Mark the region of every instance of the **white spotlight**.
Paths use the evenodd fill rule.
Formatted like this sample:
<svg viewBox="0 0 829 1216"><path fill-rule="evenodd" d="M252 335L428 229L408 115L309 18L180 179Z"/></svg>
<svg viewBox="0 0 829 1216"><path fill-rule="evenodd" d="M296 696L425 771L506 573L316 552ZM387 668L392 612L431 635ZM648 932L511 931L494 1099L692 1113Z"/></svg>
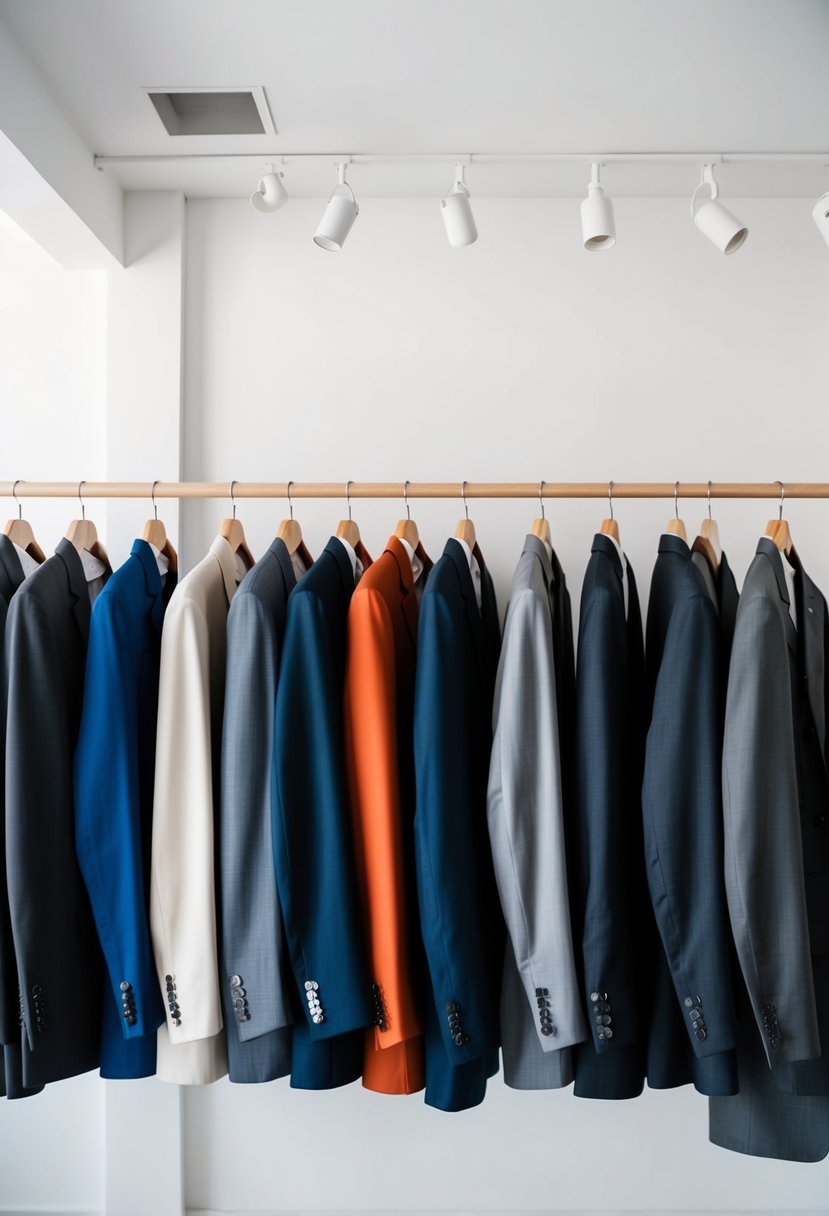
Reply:
<svg viewBox="0 0 829 1216"><path fill-rule="evenodd" d="M605 195L599 179L600 164L594 162L591 166L591 177L588 187L588 196L581 204L581 217L584 249L591 251L611 248L616 242L614 217L612 201Z"/></svg>
<svg viewBox="0 0 829 1216"><path fill-rule="evenodd" d="M829 244L829 191L820 197L815 204L812 211L812 217L828 246Z"/></svg>
<svg viewBox="0 0 829 1216"><path fill-rule="evenodd" d="M465 183L464 166L460 163L456 168L455 181L448 193L441 199L441 211L449 243L453 247L464 247L477 241L478 233L470 202L470 193Z"/></svg>
<svg viewBox="0 0 829 1216"><path fill-rule="evenodd" d="M722 253L729 255L741 247L748 235L748 229L718 201L719 189L713 175L713 165L707 164L703 166L701 179L692 196L691 203L692 215L697 226ZM696 196L700 189L707 185L710 190L710 199L695 210Z"/></svg>
<svg viewBox="0 0 829 1216"><path fill-rule="evenodd" d="M338 185L332 193L313 240L318 246L329 251L340 251L359 211L359 207L353 192L346 180L346 162L337 164L338 178Z"/></svg>
<svg viewBox="0 0 829 1216"><path fill-rule="evenodd" d="M269 164L268 171L260 180L257 189L251 196L250 200L253 207L258 211L264 213L272 213L281 208L287 200L287 195L281 179L284 175L283 171L275 172L273 166Z"/></svg>

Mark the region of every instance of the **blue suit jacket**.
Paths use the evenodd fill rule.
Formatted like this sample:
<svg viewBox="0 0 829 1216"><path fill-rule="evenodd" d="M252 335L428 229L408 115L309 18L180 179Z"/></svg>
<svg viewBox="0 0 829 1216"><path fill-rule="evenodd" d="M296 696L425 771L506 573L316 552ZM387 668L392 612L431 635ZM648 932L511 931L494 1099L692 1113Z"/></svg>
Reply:
<svg viewBox="0 0 829 1216"><path fill-rule="evenodd" d="M500 984L505 934L491 858L487 820L487 785L492 733L492 704L501 639L493 584L477 545L474 552L481 569L482 606L479 611L468 560L461 544L452 537L431 572L422 600L419 620L414 733L416 783L415 848L421 927L431 981L425 1018L426 1102L443 1110L461 1110L483 1100L487 1078L498 1070Z"/></svg>
<svg viewBox="0 0 829 1216"><path fill-rule="evenodd" d="M347 613L354 586L353 568L343 544L333 536L318 559L290 593L276 699L271 793L274 860L278 892L295 984L295 1018L291 1083L294 1087L325 1088L353 1080L360 1075L362 1035L352 1033L372 1023L371 991L357 891L351 819L345 771L343 709ZM371 560L361 545L358 553L365 567ZM319 1004L309 1003L309 993Z"/></svg>
<svg viewBox="0 0 829 1216"><path fill-rule="evenodd" d="M176 584L176 573L168 573L163 587L153 551L147 541L135 540L128 560L113 574L95 602L91 618L82 718L74 760L76 854L87 889L110 980L104 991L100 1072L103 1077L130 1078L155 1074L156 1031L165 1018L153 959L148 920L148 888L161 632L165 607Z"/></svg>

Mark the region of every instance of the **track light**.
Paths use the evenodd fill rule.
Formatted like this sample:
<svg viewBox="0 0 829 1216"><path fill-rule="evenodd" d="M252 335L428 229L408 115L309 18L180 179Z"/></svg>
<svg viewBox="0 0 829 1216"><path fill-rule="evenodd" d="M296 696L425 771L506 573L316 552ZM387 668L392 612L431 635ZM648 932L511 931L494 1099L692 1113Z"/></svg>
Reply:
<svg viewBox="0 0 829 1216"><path fill-rule="evenodd" d="M703 166L701 180L692 194L691 203L692 215L697 226L722 253L729 255L741 247L748 235L748 229L718 201L719 189L713 175L713 165L707 164ZM695 210L695 203L697 194L704 185L710 188L710 199Z"/></svg>
<svg viewBox="0 0 829 1216"><path fill-rule="evenodd" d="M318 246L329 251L340 251L359 211L359 207L352 189L346 180L346 161L337 164L338 184L331 195L325 211L313 239Z"/></svg>
<svg viewBox="0 0 829 1216"><path fill-rule="evenodd" d="M595 162L591 166L591 177L588 187L588 196L581 204L581 217L584 249L591 251L611 248L616 242L614 217L612 201L605 195L599 179L600 164Z"/></svg>
<svg viewBox="0 0 829 1216"><path fill-rule="evenodd" d="M455 181L448 193L441 199L441 211L449 244L453 247L462 247L474 243L479 237L470 202L470 193L465 182L463 163L456 166Z"/></svg>
<svg viewBox="0 0 829 1216"><path fill-rule="evenodd" d="M829 244L829 191L820 197L815 204L812 211L812 217L828 246Z"/></svg>
<svg viewBox="0 0 829 1216"><path fill-rule="evenodd" d="M253 207L258 211L264 213L271 213L280 209L287 200L287 195L281 179L285 175L281 170L278 172L274 171L273 165L268 165L268 171L259 182L257 190L252 194L250 200Z"/></svg>

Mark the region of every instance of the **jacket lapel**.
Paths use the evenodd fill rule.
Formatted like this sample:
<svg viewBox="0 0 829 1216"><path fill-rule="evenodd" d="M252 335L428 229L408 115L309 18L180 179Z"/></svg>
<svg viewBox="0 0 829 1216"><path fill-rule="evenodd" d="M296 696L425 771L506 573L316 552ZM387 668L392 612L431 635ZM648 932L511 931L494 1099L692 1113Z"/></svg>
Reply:
<svg viewBox="0 0 829 1216"><path fill-rule="evenodd" d="M142 567L145 581L145 591L151 602L149 614L153 626L157 634L161 633L166 602L174 589L177 579L176 573L169 570L163 585L154 553L149 543L141 539L135 539L130 554L139 561Z"/></svg>
<svg viewBox="0 0 829 1216"><path fill-rule="evenodd" d="M0 533L0 593L8 601L24 580L23 568L12 540Z"/></svg>
<svg viewBox="0 0 829 1216"><path fill-rule="evenodd" d="M443 552L453 561L458 574L459 584L464 601L467 619L475 644L479 662L482 658L483 638L482 611L478 607L471 571L464 547L454 538L448 538ZM481 564L478 547L476 543L474 554ZM482 581L482 608L483 610L483 579Z"/></svg>
<svg viewBox="0 0 829 1216"><path fill-rule="evenodd" d="M811 709L820 744L821 753L825 758L825 741L826 729L824 695L824 602L822 596L801 566L797 570L801 585L803 648L804 666Z"/></svg>
<svg viewBox="0 0 829 1216"><path fill-rule="evenodd" d="M780 596L785 606L783 614L787 641L789 648L797 655L797 632L789 610L790 600L789 592L780 552L772 540L766 537L761 537L758 543L757 553L765 555L772 565Z"/></svg>
<svg viewBox="0 0 829 1216"><path fill-rule="evenodd" d="M88 643L91 607L87 585L81 558L74 546L64 536L58 543L55 554L64 564L67 574L69 595L72 602L73 614L85 644Z"/></svg>
<svg viewBox="0 0 829 1216"><path fill-rule="evenodd" d="M220 567L226 594L228 606L232 600L237 588L236 573L236 559L233 549L225 537L218 535L211 544L210 551L215 557Z"/></svg>

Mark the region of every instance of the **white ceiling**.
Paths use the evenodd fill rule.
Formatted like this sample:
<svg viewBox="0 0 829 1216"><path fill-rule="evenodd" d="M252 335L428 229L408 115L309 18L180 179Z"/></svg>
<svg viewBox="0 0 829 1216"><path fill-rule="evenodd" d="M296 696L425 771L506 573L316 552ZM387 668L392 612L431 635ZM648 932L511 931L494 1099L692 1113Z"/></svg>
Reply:
<svg viewBox="0 0 829 1216"><path fill-rule="evenodd" d="M296 151L417 153L827 151L829 143L829 0L406 0L27 0L0 0L0 12L88 146L96 154L262 152ZM278 136L169 137L144 92L143 86L265 85ZM107 167L127 188L182 188L190 195L249 195L262 164L251 162ZM474 194L581 194L587 177L583 165L472 165L467 177ZM829 169L820 162L723 166L719 175L725 193L816 195L829 186ZM435 194L452 182L447 165L357 165L349 173L357 194ZM604 179L613 194L685 194L697 183L696 164L609 166ZM329 163L293 163L288 156L286 184L291 194L326 194L334 179Z"/></svg>

